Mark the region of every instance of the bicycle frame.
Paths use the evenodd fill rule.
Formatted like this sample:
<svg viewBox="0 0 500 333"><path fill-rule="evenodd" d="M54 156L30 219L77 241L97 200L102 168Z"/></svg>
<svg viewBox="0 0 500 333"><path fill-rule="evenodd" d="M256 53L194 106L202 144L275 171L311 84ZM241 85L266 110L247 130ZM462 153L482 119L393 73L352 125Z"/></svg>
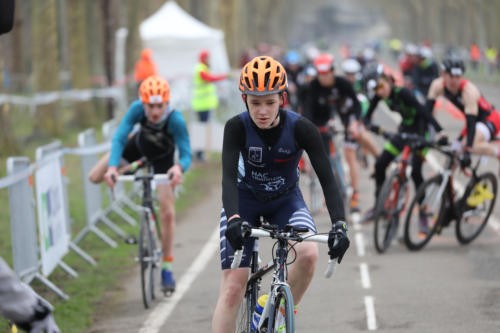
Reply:
<svg viewBox="0 0 500 333"><path fill-rule="evenodd" d="M259 228L251 228L248 237L269 237L277 240L278 246L275 257L265 265L259 268L258 265L258 255L259 251L258 238L256 241L252 252L251 269L251 275L247 282L245 297L251 300L250 309L255 309L256 304L253 304L257 298L260 287L260 283L263 277L273 271L273 276L270 288L269 296L264 307L256 331L260 331L267 323L269 331L274 322L275 302L280 286L284 286L289 287L286 281L287 277L287 262L289 241L312 241L324 243L328 242L328 235L311 235L301 236L293 231L288 232L274 231L270 231ZM242 250L237 250L234 255L233 263L230 268L234 269L238 267L242 257ZM336 262L330 259L327 270L325 272L325 277L329 277L334 273Z"/></svg>

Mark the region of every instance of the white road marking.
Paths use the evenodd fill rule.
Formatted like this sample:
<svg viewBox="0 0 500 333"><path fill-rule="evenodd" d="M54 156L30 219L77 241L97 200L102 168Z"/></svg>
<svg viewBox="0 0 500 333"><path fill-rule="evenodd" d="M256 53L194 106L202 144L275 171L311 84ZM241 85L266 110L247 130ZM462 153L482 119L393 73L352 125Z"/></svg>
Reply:
<svg viewBox="0 0 500 333"><path fill-rule="evenodd" d="M365 296L364 298L366 314L367 314L367 326L368 330L375 330L377 329L376 318L375 313L374 300L372 296Z"/></svg>
<svg viewBox="0 0 500 333"><path fill-rule="evenodd" d="M426 155L426 159L434 170L438 171L444 169L438 162L436 158L432 152L431 152ZM500 234L500 221L492 215L489 216L488 224L495 232ZM397 115L384 109L383 110L395 123L399 122L401 118ZM454 183L458 190L462 192L464 191L464 185L460 182L455 180Z"/></svg>
<svg viewBox="0 0 500 333"><path fill-rule="evenodd" d="M364 257L365 253L365 249L364 240L363 234L359 232L358 231L355 235L355 239L356 243L357 253L359 257Z"/></svg>
<svg viewBox="0 0 500 333"><path fill-rule="evenodd" d="M369 275L368 266L366 263L361 263L360 266L360 271L362 287L365 289L370 289L371 287L371 283Z"/></svg>
<svg viewBox="0 0 500 333"><path fill-rule="evenodd" d="M207 241L197 257L188 269L180 279L175 292L168 298L164 298L155 308L148 317L139 331L139 333L157 333L164 324L178 303L186 292L189 291L191 285L208 263L219 245L219 227L217 227L212 234L209 240Z"/></svg>

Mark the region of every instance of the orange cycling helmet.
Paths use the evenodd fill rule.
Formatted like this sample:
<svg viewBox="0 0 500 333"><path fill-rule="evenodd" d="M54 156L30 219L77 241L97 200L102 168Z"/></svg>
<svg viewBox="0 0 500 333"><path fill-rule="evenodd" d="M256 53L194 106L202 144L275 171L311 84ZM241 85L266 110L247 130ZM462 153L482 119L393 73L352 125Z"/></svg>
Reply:
<svg viewBox="0 0 500 333"><path fill-rule="evenodd" d="M334 60L333 56L327 53L324 53L320 55L314 60L314 65L318 73L322 74L327 73L333 70L334 66Z"/></svg>
<svg viewBox="0 0 500 333"><path fill-rule="evenodd" d="M287 76L284 67L277 61L271 57L267 56L260 56L254 58L244 66L241 72L239 82L239 89L242 93L246 94L260 96L283 92L287 87Z"/></svg>
<svg viewBox="0 0 500 333"><path fill-rule="evenodd" d="M170 88L168 82L164 79L156 75L152 75L145 79L141 84L139 88L139 94L140 98L143 103L162 103L170 101Z"/></svg>

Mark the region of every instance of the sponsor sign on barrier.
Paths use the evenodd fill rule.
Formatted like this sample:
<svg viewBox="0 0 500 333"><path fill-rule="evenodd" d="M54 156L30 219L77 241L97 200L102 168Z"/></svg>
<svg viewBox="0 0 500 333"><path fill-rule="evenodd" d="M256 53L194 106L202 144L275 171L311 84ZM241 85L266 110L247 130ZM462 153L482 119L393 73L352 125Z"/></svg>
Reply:
<svg viewBox="0 0 500 333"><path fill-rule="evenodd" d="M54 156L51 161L38 168L36 172L36 191L38 207L38 214L40 245L40 249L42 264L42 272L46 277L50 274L60 261L63 256L68 252L69 238L66 228L67 224L65 218L63 191L63 182L60 163L58 157Z"/></svg>

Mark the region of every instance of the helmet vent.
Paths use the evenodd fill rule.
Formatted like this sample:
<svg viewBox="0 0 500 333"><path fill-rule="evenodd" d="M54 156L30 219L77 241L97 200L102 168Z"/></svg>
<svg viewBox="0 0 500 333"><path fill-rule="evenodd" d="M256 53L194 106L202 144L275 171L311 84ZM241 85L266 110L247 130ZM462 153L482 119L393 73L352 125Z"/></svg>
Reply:
<svg viewBox="0 0 500 333"><path fill-rule="evenodd" d="M253 67L255 68L253 69L258 69L258 62L254 62Z"/></svg>
<svg viewBox="0 0 500 333"><path fill-rule="evenodd" d="M267 84L268 88L269 89L273 89L271 88L273 87L269 86L269 82L270 74L269 72L266 72L264 78L264 86L266 86Z"/></svg>
<svg viewBox="0 0 500 333"><path fill-rule="evenodd" d="M253 74L253 80L254 84L258 87L259 80L258 79L258 74L255 72L251 73Z"/></svg>
<svg viewBox="0 0 500 333"><path fill-rule="evenodd" d="M275 89L276 86L278 82L279 78L279 77L276 76L273 81L272 86L269 88L274 89Z"/></svg>
<svg viewBox="0 0 500 333"><path fill-rule="evenodd" d="M268 61L266 63L265 69L266 67L266 69L271 67L271 63L272 62Z"/></svg>

